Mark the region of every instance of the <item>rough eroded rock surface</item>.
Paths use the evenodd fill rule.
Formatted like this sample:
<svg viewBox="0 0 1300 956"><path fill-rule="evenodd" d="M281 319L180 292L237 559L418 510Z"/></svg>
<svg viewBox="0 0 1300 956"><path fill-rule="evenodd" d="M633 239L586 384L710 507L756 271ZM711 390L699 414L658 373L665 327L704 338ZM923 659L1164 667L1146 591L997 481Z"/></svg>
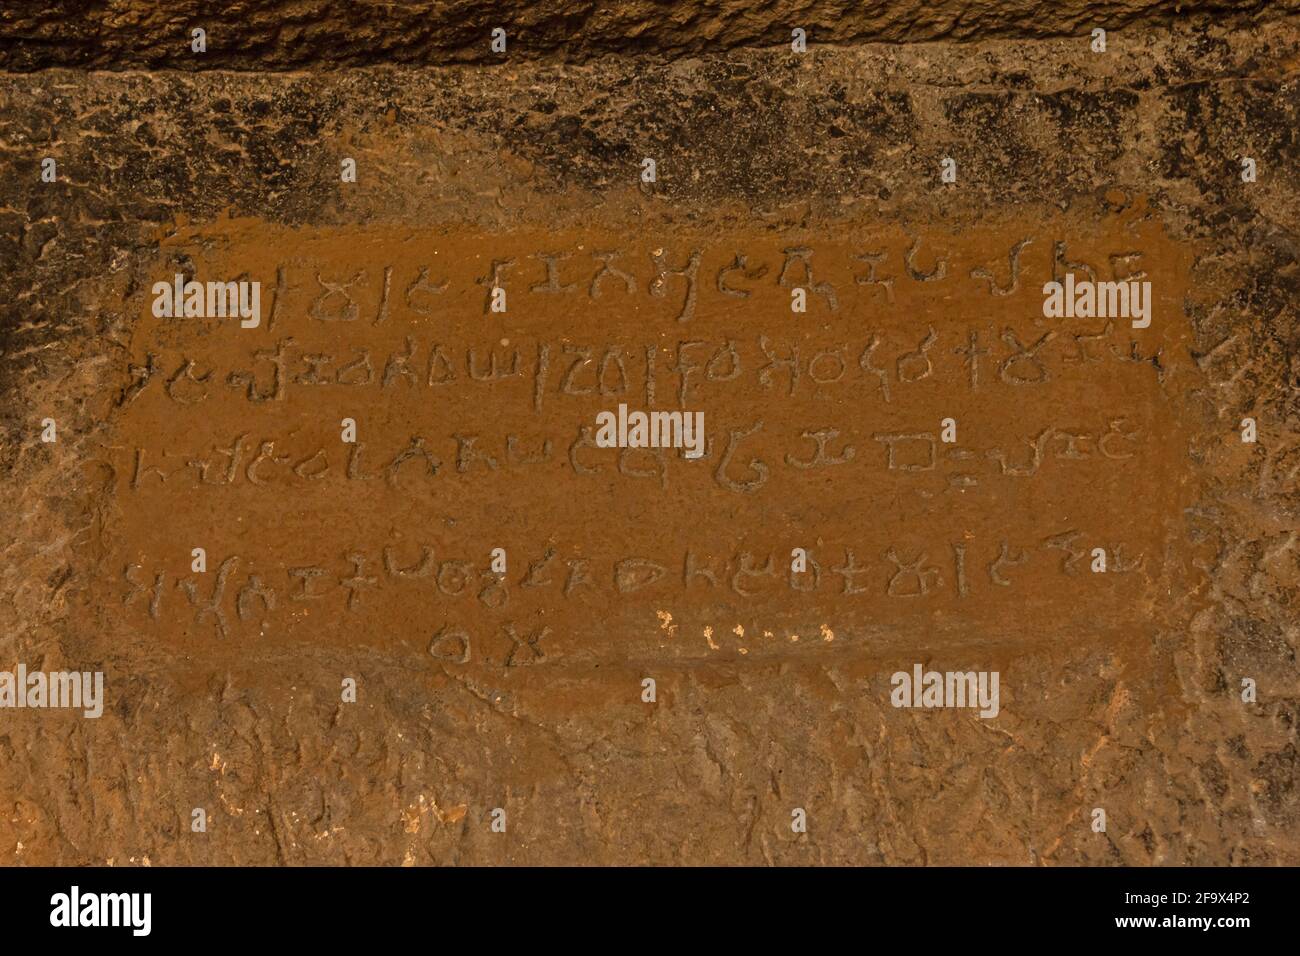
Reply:
<svg viewBox="0 0 1300 956"><path fill-rule="evenodd" d="M841 45L864 42L915 43L924 41L1085 36L1096 27L1112 30L1133 27L1160 30L1189 21L1245 29L1296 13L1298 0L1115 0L1102 4L1071 0L1008 0L963 4L913 0L861 4L830 0L758 4L736 0L683 4L659 0L628 0L615 4L578 0L544 0L517 4L484 3L479 0L332 3L327 0L242 0L224 5L219 15L197 0L155 4L70 0L40 3L21 0L0 11L0 69L27 70L60 66L115 70L145 68L279 70L384 64L443 65L449 62L502 63L508 59L490 45L493 29L505 30L510 61L544 58L576 61L609 54L672 56L719 52L741 47L787 47L796 27L813 43ZM195 56L192 39L195 28L205 31L203 56Z"/></svg>
<svg viewBox="0 0 1300 956"><path fill-rule="evenodd" d="M331 73L14 71L0 77L0 327L4 489L10 504L0 576L0 666L104 671L108 706L97 721L61 710L0 710L0 851L15 863L798 863L1214 864L1299 863L1297 774L1298 504L1297 28L1283 16L1235 29L1260 6L1227 3L1223 26L1169 24L1169 4L1125 4L1105 55L1089 52L1083 6L1041 31L1079 36L841 47L770 50L424 70L378 67ZM179 7L165 25L93 7L73 31L111 24L102 47L50 42L50 20L6 13L8 67L179 65L157 37L191 18ZM1152 282L1153 323L1043 317L1043 283L1066 274ZM704 412L706 454L595 447L594 416L619 406ZM1000 713L891 707L891 674L925 668L1000 673ZM174 277L261 282L261 322L154 316L154 283ZM991 8L954 21L898 3L882 14L842 15L847 40L996 36L1011 19ZM601 14L591 50L643 20L660 52L705 51L698 29L629 4ZM242 50L273 70L301 64L287 33L259 38L259 4L249 4ZM468 49L487 18L392 47L393 59ZM556 49L569 20L540 6L527 27ZM724 47L765 38L776 18L733 23ZM367 61L360 32L336 62ZM208 833L190 832L194 807L207 809ZM940 182L942 158L956 159L957 183ZM41 182L42 158L57 159L57 182ZM807 549L809 570L790 571L794 547ZM791 832L793 809L807 810L808 833Z"/></svg>

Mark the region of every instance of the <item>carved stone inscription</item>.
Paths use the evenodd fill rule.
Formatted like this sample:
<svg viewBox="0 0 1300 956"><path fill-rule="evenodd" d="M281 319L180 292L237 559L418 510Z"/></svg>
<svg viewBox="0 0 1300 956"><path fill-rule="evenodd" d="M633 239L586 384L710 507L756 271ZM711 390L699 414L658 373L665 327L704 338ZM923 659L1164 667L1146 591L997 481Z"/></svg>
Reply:
<svg viewBox="0 0 1300 956"><path fill-rule="evenodd" d="M847 647L866 653L979 639L1033 644L1067 632L1103 642L1112 630L1149 619L1189 572L1169 551L1191 492L1178 462L1180 404L1198 373L1185 357L1183 253L1148 221L1132 216L1088 224L1063 220L991 225L976 233L879 224L839 236L561 235L290 231L237 221L180 233L155 268L159 276L237 275L262 283L260 326L220 319L154 318L142 293L129 304L142 315L113 402L116 441L105 451L115 482L99 598L159 639L201 655L207 642L404 646L451 667L511 668L628 657L748 656ZM1152 282L1152 325L1136 330L1123 318L1045 319L1042 286L1070 272L1081 280ZM672 447L601 447L595 416L620 408L703 413L705 442L698 459Z"/></svg>

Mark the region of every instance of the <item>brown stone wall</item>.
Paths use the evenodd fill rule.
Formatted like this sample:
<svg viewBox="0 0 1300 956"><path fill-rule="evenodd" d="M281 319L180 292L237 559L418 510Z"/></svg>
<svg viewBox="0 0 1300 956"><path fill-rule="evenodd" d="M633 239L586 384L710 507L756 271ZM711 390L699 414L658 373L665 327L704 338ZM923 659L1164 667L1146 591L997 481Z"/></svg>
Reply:
<svg viewBox="0 0 1300 956"><path fill-rule="evenodd" d="M509 54L484 57L492 17L402 6L382 29L368 9L251 4L210 33L206 61L185 51L190 12L79 10L4 13L0 60L0 467L9 508L0 567L0 669L103 671L107 705L98 720L64 709L0 709L0 855L16 864L532 863L1297 864L1297 475L1297 58L1300 36L1285 4L1122 4L1053 10L887 4L869 13L816 4L760 16L644 4L572 10L536 6L508 21ZM1043 316L1043 284L1065 275L1152 283L1152 322ZM705 453L595 447L597 412L630 409L704 412ZM891 675L914 667L1000 674L1000 713L892 707ZM154 283L174 278L260 282L260 322L154 315ZM809 52L790 52L789 28L809 25ZM1105 54L1088 49L1092 25L1110 29Z"/></svg>

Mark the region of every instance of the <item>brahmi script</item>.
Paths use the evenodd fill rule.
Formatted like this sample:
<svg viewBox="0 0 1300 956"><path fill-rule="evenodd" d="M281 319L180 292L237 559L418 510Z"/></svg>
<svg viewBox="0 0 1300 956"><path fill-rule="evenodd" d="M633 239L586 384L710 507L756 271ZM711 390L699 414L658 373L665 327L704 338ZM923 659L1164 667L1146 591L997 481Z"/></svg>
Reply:
<svg viewBox="0 0 1300 956"><path fill-rule="evenodd" d="M152 309L154 317L218 318L239 317L241 328L257 328L260 324L260 281L210 281L203 283L193 280L186 282L183 275L176 274L172 282L160 281L153 285L152 292L155 297Z"/></svg>

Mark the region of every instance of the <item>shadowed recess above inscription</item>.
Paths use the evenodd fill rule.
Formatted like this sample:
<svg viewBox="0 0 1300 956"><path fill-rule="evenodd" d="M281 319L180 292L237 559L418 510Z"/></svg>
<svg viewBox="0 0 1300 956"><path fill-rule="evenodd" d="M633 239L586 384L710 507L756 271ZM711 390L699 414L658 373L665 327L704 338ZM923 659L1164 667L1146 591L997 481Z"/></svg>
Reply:
<svg viewBox="0 0 1300 956"><path fill-rule="evenodd" d="M510 59L556 58L576 61L612 54L684 56L747 47L789 46L793 28L802 28L811 43L838 44L1086 35L1090 27L1167 26L1179 19L1210 18L1219 26L1242 26L1287 15L1297 9L1296 0L1126 0L1108 4L1103 18L1091 3L1069 0L1046 7L1037 0L1010 0L974 6L954 0L907 0L885 4L847 4L833 0L755 5L741 0L713 0L692 4L647 0L613 4L584 0L490 3L480 0L329 3L325 0L306 0L288 6L279 0L247 0L218 13L195 0L181 0L163 6L72 0L50 3L20 0L0 10L0 69L23 70L70 66L120 70L134 68L278 70L391 63L436 66L451 63L493 64ZM492 48L492 30L505 30L505 52ZM196 52L191 31L204 30L203 52Z"/></svg>

